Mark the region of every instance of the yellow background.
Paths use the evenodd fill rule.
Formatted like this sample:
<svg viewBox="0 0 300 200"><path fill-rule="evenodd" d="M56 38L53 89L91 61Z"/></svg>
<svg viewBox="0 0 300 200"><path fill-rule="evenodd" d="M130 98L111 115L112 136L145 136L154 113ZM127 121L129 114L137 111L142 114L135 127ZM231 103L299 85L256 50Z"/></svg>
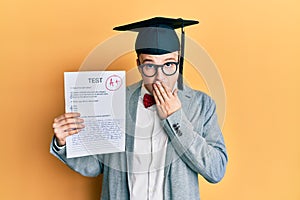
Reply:
<svg viewBox="0 0 300 200"><path fill-rule="evenodd" d="M187 34L205 48L217 65L224 82L227 96L226 117L223 130L229 155L229 162L226 174L221 183L215 185L207 183L201 178L201 197L205 200L227 199L234 200L262 200L266 199L279 200L300 200L300 153L299 140L300 64L299 58L300 42L300 4L298 0L257 0L201 1L195 0L173 1L133 1L67 0L63 1L53 0L1 0L0 5L0 114L1 129L0 162L0 199L45 200L49 199L66 200L99 200L101 181L97 178L87 178L73 172L49 153L49 144L53 135L51 126L54 117L64 112L63 71L76 71L90 51L98 44L117 33L112 30L114 26L159 15L199 20L201 24L187 29Z"/></svg>

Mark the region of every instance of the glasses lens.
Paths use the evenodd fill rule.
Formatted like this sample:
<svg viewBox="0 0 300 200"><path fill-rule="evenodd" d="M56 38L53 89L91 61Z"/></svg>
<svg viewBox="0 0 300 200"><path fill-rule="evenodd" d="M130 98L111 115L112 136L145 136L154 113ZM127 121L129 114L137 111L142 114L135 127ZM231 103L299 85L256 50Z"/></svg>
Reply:
<svg viewBox="0 0 300 200"><path fill-rule="evenodd" d="M156 72L156 66L153 64L144 64L143 66L142 64L142 69L145 76L154 76Z"/></svg>
<svg viewBox="0 0 300 200"><path fill-rule="evenodd" d="M162 69L163 69L164 74L168 75L172 75L176 73L177 69L177 67L178 63L174 62L169 62L164 64Z"/></svg>

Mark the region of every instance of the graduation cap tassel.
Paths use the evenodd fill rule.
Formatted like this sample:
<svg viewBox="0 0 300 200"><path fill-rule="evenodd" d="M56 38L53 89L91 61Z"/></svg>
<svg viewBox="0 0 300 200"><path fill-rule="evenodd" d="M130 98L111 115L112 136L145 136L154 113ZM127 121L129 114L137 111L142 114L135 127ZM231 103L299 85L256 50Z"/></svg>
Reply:
<svg viewBox="0 0 300 200"><path fill-rule="evenodd" d="M178 89L183 90L183 71L184 55L185 40L184 23L182 19L181 35L181 53L179 65L179 70L178 85Z"/></svg>

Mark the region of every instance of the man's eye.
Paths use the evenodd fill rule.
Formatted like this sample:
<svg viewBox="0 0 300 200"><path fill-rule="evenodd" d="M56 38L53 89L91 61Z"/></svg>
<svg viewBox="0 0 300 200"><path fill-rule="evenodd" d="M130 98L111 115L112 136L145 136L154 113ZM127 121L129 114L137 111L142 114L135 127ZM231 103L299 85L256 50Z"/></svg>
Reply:
<svg viewBox="0 0 300 200"><path fill-rule="evenodd" d="M148 68L155 68L155 65L153 64L146 64L144 65Z"/></svg>
<svg viewBox="0 0 300 200"><path fill-rule="evenodd" d="M174 65L174 63L172 62L168 62L164 64L164 66L169 67L173 67Z"/></svg>

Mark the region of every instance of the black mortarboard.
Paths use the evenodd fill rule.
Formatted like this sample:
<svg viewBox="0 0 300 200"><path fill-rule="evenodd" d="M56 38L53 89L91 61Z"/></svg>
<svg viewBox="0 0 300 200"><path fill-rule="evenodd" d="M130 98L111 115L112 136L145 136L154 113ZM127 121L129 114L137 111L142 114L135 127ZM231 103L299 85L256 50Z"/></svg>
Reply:
<svg viewBox="0 0 300 200"><path fill-rule="evenodd" d="M158 55L164 54L176 51L180 51L181 57L179 67L179 74L180 72L178 88L182 90L183 59L184 61L184 46L185 42L184 27L200 23L198 21L190 20L186 20L179 18L178 19L159 17L155 17L150 19L121 26L116 27L112 30L123 31L131 31L138 32L138 35L136 39L135 46L136 53L139 55L141 53L149 54ZM178 29L176 28L181 28L181 46L178 37L174 29Z"/></svg>

